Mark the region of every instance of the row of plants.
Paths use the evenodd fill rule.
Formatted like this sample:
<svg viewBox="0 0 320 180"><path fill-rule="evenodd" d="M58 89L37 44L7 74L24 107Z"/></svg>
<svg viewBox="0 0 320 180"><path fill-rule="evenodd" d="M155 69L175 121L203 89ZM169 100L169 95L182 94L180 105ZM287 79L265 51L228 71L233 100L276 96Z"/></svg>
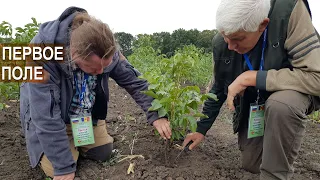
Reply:
<svg viewBox="0 0 320 180"><path fill-rule="evenodd" d="M132 65L136 68L143 74L153 71L159 71L160 62L164 59L174 60L178 56L185 60L186 64L188 64L187 59L191 57L193 61L192 68L187 68L188 72L185 73L183 84L189 84L198 86L202 88L206 86L212 77L213 71L213 67L212 63L213 59L211 53L204 53L203 49L198 48L193 45L186 45L176 51L174 55L169 58L165 55L160 53L160 49L154 49L146 43L146 46L142 46L138 48L133 51L132 55L128 56L128 59Z"/></svg>
<svg viewBox="0 0 320 180"><path fill-rule="evenodd" d="M6 21L2 21L0 25L0 43L29 43L36 34L38 31L40 25L35 18L31 18L31 22L27 24L23 27L19 27L13 28L11 24L10 23ZM0 110L1 110L8 106L4 103L10 100L15 100L19 98L19 89L20 83L16 82L0 82ZM1 66L5 64L5 62L0 62Z"/></svg>

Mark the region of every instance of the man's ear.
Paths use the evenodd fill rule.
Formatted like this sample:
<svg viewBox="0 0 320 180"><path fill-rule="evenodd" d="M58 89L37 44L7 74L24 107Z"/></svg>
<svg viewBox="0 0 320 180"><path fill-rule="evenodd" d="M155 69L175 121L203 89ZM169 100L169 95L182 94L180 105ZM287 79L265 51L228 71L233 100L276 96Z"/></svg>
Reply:
<svg viewBox="0 0 320 180"><path fill-rule="evenodd" d="M269 18L265 18L259 26L259 32L263 32L268 25L270 21L270 19Z"/></svg>

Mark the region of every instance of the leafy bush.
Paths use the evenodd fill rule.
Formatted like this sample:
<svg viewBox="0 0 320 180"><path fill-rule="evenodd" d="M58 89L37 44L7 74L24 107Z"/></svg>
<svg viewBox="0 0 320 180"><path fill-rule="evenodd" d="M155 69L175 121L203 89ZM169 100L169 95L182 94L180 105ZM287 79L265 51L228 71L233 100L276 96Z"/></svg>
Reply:
<svg viewBox="0 0 320 180"><path fill-rule="evenodd" d="M142 74L146 73L150 71L156 71L160 61L164 56L159 55L159 51L154 50L151 46L143 46L145 47L140 47L134 50L134 53L128 57L129 60L131 64L139 70Z"/></svg>
<svg viewBox="0 0 320 180"><path fill-rule="evenodd" d="M216 99L216 96L210 93L208 94L201 94L199 86L185 86L183 82L195 75L192 73L197 61L197 54L191 53L190 54L177 52L171 59L165 58L161 59L154 71L145 72L140 78L146 79L149 83L149 89L142 92L154 98L155 98L149 110L158 112L160 116L164 116L168 117L172 131L172 136L171 141L180 139L180 138L184 137L189 130L195 133L197 125L196 120L200 117L204 117L206 116L199 111L199 105L203 104L206 99L211 98Z"/></svg>
<svg viewBox="0 0 320 180"><path fill-rule="evenodd" d="M212 63L213 59L212 54L206 53L204 53L204 50L196 47L197 46L191 45L186 45L188 46L183 46L183 48L177 50L175 54L180 54L185 57L190 57L194 60L192 69L189 70L189 74L186 75L186 80L188 84L191 84L196 85L202 87L206 86L212 77L213 71L213 65Z"/></svg>
<svg viewBox="0 0 320 180"><path fill-rule="evenodd" d="M160 54L160 50L154 50L151 46L147 45L146 46L142 46L138 48L134 49L133 54L128 57L128 59L133 66L135 67L143 74L147 73L151 71L155 71L159 72L160 61L166 57L169 61L174 61L174 58L179 58L183 59L192 58L192 64L188 64L188 60L185 61L186 62L185 66L189 71L183 73L185 74L181 78L183 84L200 86L201 87L205 87L208 83L212 77L213 72L212 55L208 53L204 53L202 49L200 49L193 45L184 46L183 48L179 49L175 52L175 55L168 59L165 54ZM143 44L150 44L152 43L145 42ZM183 63L184 59L180 62ZM192 68L189 67L192 66Z"/></svg>

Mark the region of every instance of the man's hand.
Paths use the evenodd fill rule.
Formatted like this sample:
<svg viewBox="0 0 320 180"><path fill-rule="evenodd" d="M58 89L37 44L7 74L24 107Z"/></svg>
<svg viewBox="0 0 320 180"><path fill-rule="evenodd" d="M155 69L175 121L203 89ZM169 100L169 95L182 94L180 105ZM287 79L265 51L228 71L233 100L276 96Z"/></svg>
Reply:
<svg viewBox="0 0 320 180"><path fill-rule="evenodd" d="M234 110L235 110L234 104L233 104L235 96L238 94L239 94L244 91L247 87L243 85L240 81L241 80L237 78L233 83L229 85L228 89L227 102L228 108L233 111Z"/></svg>
<svg viewBox="0 0 320 180"><path fill-rule="evenodd" d="M161 136L162 138L166 139L170 139L172 134L171 132L170 123L167 118L161 118L153 122L153 125L157 130Z"/></svg>
<svg viewBox="0 0 320 180"><path fill-rule="evenodd" d="M204 135L198 132L194 132L196 133L191 133L187 135L183 143L183 149L192 139L193 143L189 146L189 150L191 150L203 141L205 137Z"/></svg>
<svg viewBox="0 0 320 180"><path fill-rule="evenodd" d="M75 173L74 172L69 174L58 176L54 176L53 180L74 180L75 176Z"/></svg>
<svg viewBox="0 0 320 180"><path fill-rule="evenodd" d="M249 86L256 86L256 81L257 71L247 71L243 73L234 80L232 84L229 85L228 89L227 104L229 109L231 110L235 110L234 104L233 103L234 99L237 94L241 94L243 95L244 90Z"/></svg>

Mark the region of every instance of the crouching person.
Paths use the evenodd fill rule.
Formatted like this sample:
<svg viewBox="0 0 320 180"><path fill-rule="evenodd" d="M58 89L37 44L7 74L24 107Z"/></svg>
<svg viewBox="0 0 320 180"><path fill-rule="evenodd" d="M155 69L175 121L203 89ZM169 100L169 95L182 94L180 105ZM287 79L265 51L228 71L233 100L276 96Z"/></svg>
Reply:
<svg viewBox="0 0 320 180"><path fill-rule="evenodd" d="M158 116L157 112L149 112L147 108L151 107L152 98L140 92L148 88L147 82L138 78L139 72L133 68L117 48L113 33L106 24L90 16L85 9L75 7L69 7L55 20L46 22L41 25L38 33L30 43L55 44L64 44L66 52L63 62L51 61L43 64L44 69L48 76L47 81L42 83L30 82L25 82L21 85L20 94L20 117L22 128L26 138L27 149L31 165L34 169L38 164L46 175L56 180L61 179L74 179L79 155L94 160L105 161L110 158L113 147L113 138L108 134L106 126L107 107L109 98L108 81L109 77L115 80L117 84L125 89L146 113L148 123L156 128L163 138L170 138L171 132L168 120Z"/></svg>
<svg viewBox="0 0 320 180"><path fill-rule="evenodd" d="M210 91L218 96L218 102L210 99L205 102L203 112L209 118L202 118L198 123L197 132L188 135L184 142L184 146L191 140L195 141L190 146L191 150L204 140L207 132L211 127L219 113L222 104L226 101L230 109L234 111L233 125L234 133L238 133L238 140L242 163L242 168L253 173L260 173L260 180L278 179L287 180L292 177L294 170L293 165L298 155L305 131L305 126L308 119L307 115L313 111L319 109L320 81L320 65L319 61L320 51L319 35L312 24L310 9L307 0L248 0L244 1L230 0L222 0L217 12L217 28L220 32L213 39L213 50L215 66L215 81Z"/></svg>

